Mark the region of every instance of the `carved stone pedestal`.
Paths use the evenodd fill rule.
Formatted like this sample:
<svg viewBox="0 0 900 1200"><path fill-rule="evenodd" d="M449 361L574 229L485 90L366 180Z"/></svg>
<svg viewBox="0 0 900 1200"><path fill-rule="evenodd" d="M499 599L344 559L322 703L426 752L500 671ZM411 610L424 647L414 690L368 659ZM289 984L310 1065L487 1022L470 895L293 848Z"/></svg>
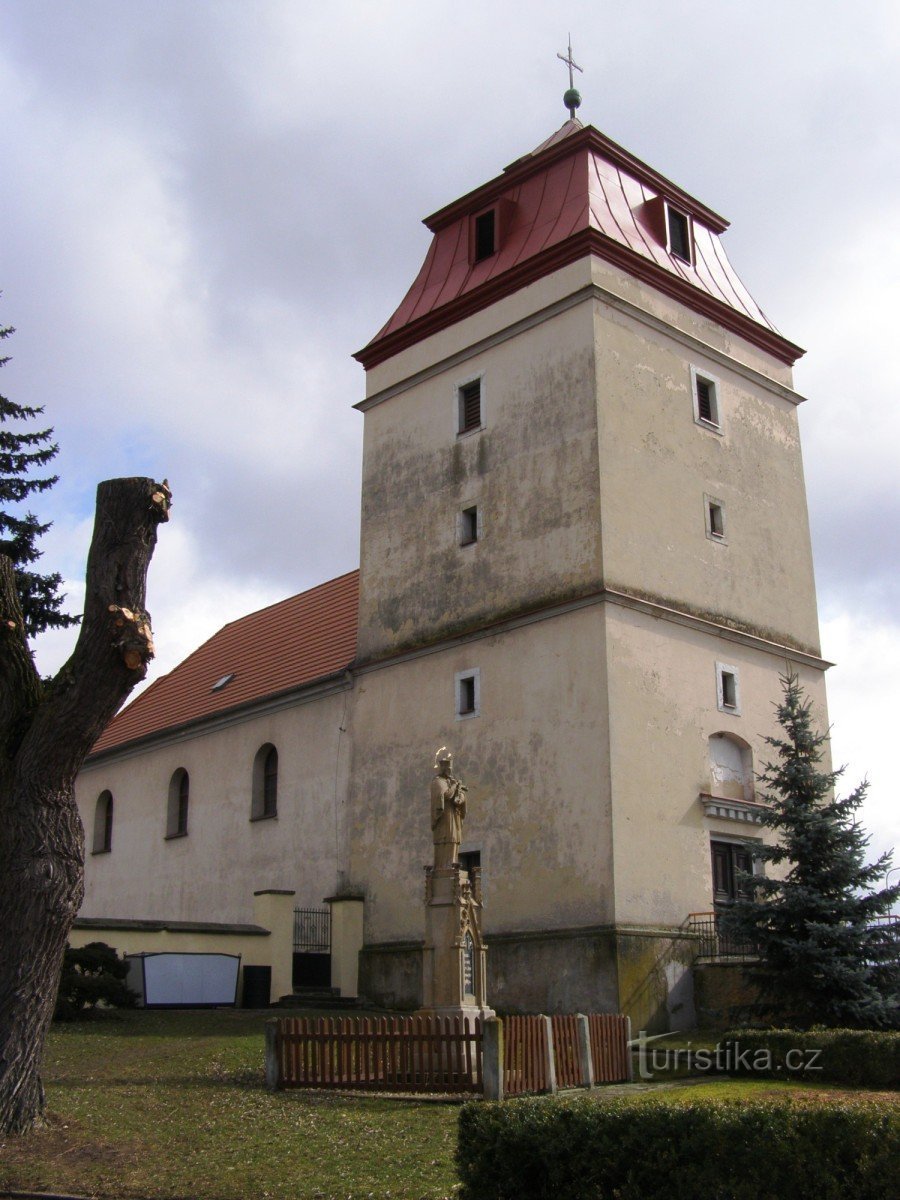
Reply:
<svg viewBox="0 0 900 1200"><path fill-rule="evenodd" d="M468 872L455 863L448 867L426 867L426 917L423 962L423 1011L441 1015L489 1018L496 1014L486 1004L486 948L481 935L481 890L480 867Z"/></svg>

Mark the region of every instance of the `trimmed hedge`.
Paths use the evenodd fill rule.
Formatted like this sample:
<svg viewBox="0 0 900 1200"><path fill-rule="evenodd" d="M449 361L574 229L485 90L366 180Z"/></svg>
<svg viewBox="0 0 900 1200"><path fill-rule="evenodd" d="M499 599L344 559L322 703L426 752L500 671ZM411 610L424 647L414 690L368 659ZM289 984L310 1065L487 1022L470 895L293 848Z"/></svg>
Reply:
<svg viewBox="0 0 900 1200"><path fill-rule="evenodd" d="M836 1029L814 1029L809 1031L743 1029L730 1031L721 1038L723 1068L728 1074L839 1083L885 1089L900 1089L900 1033L894 1032Z"/></svg>
<svg viewBox="0 0 900 1200"><path fill-rule="evenodd" d="M870 1102L800 1104L783 1101L702 1101L675 1105L652 1102L598 1101L587 1098L572 1100L539 1098L493 1103L469 1103L460 1110L457 1166L462 1183L461 1200L702 1200L897 1200L900 1171L900 1111Z"/></svg>

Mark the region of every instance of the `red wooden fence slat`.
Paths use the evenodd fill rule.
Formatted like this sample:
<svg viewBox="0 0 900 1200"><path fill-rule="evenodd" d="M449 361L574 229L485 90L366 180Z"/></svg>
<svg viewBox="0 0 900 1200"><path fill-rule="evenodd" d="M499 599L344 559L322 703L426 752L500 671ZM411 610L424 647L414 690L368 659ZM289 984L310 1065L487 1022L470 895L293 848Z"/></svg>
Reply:
<svg viewBox="0 0 900 1200"><path fill-rule="evenodd" d="M629 1072L629 1048L627 1044L628 1019L618 1014L590 1014L589 1019L590 1038L595 1070L595 1078L597 1082L621 1082L627 1080Z"/></svg>
<svg viewBox="0 0 900 1200"><path fill-rule="evenodd" d="M400 1018L285 1017L278 1021L274 1040L279 1087L351 1088L377 1090L478 1092L482 1078L482 1024L479 1020L422 1015Z"/></svg>

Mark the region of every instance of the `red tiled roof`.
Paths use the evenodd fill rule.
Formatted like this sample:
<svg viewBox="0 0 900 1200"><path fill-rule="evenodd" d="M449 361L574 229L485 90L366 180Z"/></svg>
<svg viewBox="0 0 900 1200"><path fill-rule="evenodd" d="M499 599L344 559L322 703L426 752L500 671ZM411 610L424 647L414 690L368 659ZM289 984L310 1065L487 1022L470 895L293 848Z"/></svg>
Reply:
<svg viewBox="0 0 900 1200"><path fill-rule="evenodd" d="M498 177L427 218L425 223L435 235L421 270L398 309L368 345L354 356L367 368L589 252L608 260L777 355L784 362L792 362L803 352L778 332L743 286L718 240L729 222L593 128L571 120L532 153L514 162ZM693 217L694 263L690 265L668 252L649 203L661 197ZM503 211L498 252L476 263L470 261L470 217L498 202Z"/></svg>
<svg viewBox="0 0 900 1200"><path fill-rule="evenodd" d="M359 571L354 571L227 624L172 671L156 681L115 717L92 749L95 754L283 692L334 674L349 666L356 654ZM215 682L232 673L235 677L219 690L212 690Z"/></svg>

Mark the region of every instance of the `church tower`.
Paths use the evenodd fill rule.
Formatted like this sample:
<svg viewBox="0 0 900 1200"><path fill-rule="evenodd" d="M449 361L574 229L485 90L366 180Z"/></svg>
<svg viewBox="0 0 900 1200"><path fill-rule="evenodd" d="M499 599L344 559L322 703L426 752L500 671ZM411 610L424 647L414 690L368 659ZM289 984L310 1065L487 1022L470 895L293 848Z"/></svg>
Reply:
<svg viewBox="0 0 900 1200"><path fill-rule="evenodd" d="M625 1010L647 1028L673 1018L695 945L687 934L689 914L729 902L759 812L753 785L785 669L795 669L824 719L824 692L808 522L791 366L802 351L775 329L734 272L721 243L727 221L573 114L555 134L486 183L425 219L434 237L421 270L395 313L357 357L366 372L360 592L351 778L346 825L348 879L367 896L361 991L386 1002L418 1004L421 868L428 859L427 794L433 749L448 744L470 791L463 859L482 868L490 1001L502 1010L555 1011Z"/></svg>

